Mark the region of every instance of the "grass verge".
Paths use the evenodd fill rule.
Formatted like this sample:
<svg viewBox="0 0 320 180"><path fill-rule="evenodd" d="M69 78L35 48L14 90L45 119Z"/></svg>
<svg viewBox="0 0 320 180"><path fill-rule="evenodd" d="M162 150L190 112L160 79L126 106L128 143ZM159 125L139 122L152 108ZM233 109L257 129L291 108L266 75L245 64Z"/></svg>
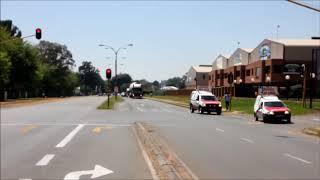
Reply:
<svg viewBox="0 0 320 180"><path fill-rule="evenodd" d="M113 109L116 103L124 101L122 100L124 99L120 96L117 96L117 100L116 101L115 96L111 96L110 98L109 107L108 106L108 99L105 100L102 104L97 107L97 109Z"/></svg>
<svg viewBox="0 0 320 180"><path fill-rule="evenodd" d="M303 132L306 134L312 135L320 137L320 127L314 127L310 128L307 128L303 129Z"/></svg>
<svg viewBox="0 0 320 180"><path fill-rule="evenodd" d="M235 97L237 98L232 98L231 104L231 108L232 112L235 112L247 114L252 114L253 112L253 106L255 102L255 98L247 98ZM302 102L300 101L288 100L284 100L285 104L289 107L293 115L301 115L313 113L320 113L320 103L319 101L313 102L313 109L305 108L302 107ZM157 100L171 104L178 103L177 105L187 107L189 107L189 96L154 96L150 97L145 97L147 98ZM221 104L222 102L222 106L225 110L225 103L223 99L222 98Z"/></svg>

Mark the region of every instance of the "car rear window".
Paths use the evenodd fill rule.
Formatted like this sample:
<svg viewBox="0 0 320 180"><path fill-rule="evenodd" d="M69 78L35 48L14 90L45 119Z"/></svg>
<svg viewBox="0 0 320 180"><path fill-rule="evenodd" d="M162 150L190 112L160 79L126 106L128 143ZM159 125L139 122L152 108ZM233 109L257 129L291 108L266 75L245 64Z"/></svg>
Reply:
<svg viewBox="0 0 320 180"><path fill-rule="evenodd" d="M278 101L274 101L276 102L265 102L265 104L264 105L268 107L285 107L285 106L282 102Z"/></svg>
<svg viewBox="0 0 320 180"><path fill-rule="evenodd" d="M201 99L204 100L211 100L215 101L218 99L214 96L210 96L208 95L206 96L201 96Z"/></svg>

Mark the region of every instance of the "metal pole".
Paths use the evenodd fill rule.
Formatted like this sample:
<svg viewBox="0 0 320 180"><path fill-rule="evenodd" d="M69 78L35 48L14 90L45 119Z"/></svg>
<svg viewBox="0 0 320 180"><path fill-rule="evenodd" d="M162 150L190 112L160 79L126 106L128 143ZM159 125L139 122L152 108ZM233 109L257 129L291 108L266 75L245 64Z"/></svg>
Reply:
<svg viewBox="0 0 320 180"><path fill-rule="evenodd" d="M110 97L110 93L109 89L110 85L110 80L108 78L107 90L108 98L108 102L107 100L108 104L108 108L109 108L110 102L109 101Z"/></svg>
<svg viewBox="0 0 320 180"><path fill-rule="evenodd" d="M117 87L118 90L118 88L117 85L118 87L117 76L117 63L118 53L120 49L120 47L115 53L115 87ZM117 96L118 92L115 92L115 100L117 100Z"/></svg>

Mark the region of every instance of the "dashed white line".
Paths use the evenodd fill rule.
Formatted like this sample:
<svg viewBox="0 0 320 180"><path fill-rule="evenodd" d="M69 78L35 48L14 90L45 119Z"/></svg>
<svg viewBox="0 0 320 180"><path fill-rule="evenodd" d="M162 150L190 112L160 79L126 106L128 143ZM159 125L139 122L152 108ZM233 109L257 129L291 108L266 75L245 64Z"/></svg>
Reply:
<svg viewBox="0 0 320 180"><path fill-rule="evenodd" d="M60 143L56 145L56 148L60 148L65 146L76 134L77 133L84 127L84 124L80 124L74 129L72 129L74 130L70 132Z"/></svg>
<svg viewBox="0 0 320 180"><path fill-rule="evenodd" d="M144 110L139 107L136 107L139 111L144 112Z"/></svg>
<svg viewBox="0 0 320 180"><path fill-rule="evenodd" d="M223 129L216 128L216 131L225 132Z"/></svg>
<svg viewBox="0 0 320 180"><path fill-rule="evenodd" d="M241 138L241 140L251 143L253 143L255 142L251 140L246 138Z"/></svg>
<svg viewBox="0 0 320 180"><path fill-rule="evenodd" d="M307 164L313 164L311 162L298 157L291 155L287 153L285 153L284 156L286 156L296 160L298 160Z"/></svg>
<svg viewBox="0 0 320 180"><path fill-rule="evenodd" d="M36 166L46 166L55 155L53 154L48 154L44 156L40 161L36 163Z"/></svg>
<svg viewBox="0 0 320 180"><path fill-rule="evenodd" d="M320 123L320 119L316 118L312 119L314 121L319 121Z"/></svg>

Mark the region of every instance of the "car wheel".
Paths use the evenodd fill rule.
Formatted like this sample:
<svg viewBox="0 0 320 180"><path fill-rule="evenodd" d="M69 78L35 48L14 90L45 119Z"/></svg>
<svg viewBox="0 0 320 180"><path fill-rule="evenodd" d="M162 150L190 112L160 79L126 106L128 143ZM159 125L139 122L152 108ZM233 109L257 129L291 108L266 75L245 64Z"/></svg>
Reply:
<svg viewBox="0 0 320 180"><path fill-rule="evenodd" d="M258 121L259 120L257 115L256 114L255 112L254 115L255 121Z"/></svg>
<svg viewBox="0 0 320 180"><path fill-rule="evenodd" d="M266 123L267 122L267 118L265 117L263 117L263 122Z"/></svg>
<svg viewBox="0 0 320 180"><path fill-rule="evenodd" d="M291 121L291 118L288 118L287 120L287 124L288 122L290 125Z"/></svg>
<svg viewBox="0 0 320 180"><path fill-rule="evenodd" d="M191 104L190 107L190 112L193 113L194 113L194 110Z"/></svg>
<svg viewBox="0 0 320 180"><path fill-rule="evenodd" d="M206 113L211 114L211 112L209 111Z"/></svg>
<svg viewBox="0 0 320 180"><path fill-rule="evenodd" d="M221 115L221 109L219 110L217 110L217 115Z"/></svg>

